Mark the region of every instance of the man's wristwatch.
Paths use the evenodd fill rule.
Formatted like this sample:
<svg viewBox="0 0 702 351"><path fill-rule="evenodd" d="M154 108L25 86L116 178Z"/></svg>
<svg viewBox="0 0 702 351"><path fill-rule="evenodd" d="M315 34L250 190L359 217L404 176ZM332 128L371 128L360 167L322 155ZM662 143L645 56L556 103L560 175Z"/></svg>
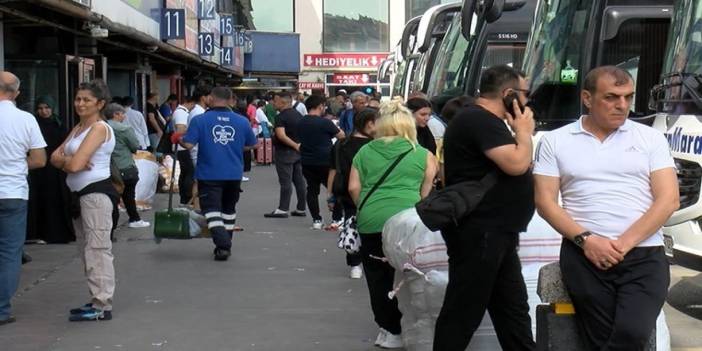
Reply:
<svg viewBox="0 0 702 351"><path fill-rule="evenodd" d="M588 235L589 236L593 234L589 231L586 231L582 233L577 235L573 238L573 241L578 247L583 248L584 244L587 239Z"/></svg>

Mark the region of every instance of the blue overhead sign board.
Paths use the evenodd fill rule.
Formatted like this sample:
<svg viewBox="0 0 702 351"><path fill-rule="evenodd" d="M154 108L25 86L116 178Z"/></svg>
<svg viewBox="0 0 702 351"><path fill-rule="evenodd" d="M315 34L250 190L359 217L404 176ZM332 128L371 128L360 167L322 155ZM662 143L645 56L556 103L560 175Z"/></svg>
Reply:
<svg viewBox="0 0 702 351"><path fill-rule="evenodd" d="M186 30L185 23L185 9L162 9L161 11L160 34L161 40L184 39Z"/></svg>

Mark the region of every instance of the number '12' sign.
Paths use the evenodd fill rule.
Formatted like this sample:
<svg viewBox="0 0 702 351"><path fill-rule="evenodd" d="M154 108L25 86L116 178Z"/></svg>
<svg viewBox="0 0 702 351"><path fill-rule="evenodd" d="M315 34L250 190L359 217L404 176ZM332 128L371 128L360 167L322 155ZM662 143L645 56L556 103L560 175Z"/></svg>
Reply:
<svg viewBox="0 0 702 351"><path fill-rule="evenodd" d="M203 20L208 20L215 19L215 0L197 0L197 4L198 10L197 9L198 19Z"/></svg>

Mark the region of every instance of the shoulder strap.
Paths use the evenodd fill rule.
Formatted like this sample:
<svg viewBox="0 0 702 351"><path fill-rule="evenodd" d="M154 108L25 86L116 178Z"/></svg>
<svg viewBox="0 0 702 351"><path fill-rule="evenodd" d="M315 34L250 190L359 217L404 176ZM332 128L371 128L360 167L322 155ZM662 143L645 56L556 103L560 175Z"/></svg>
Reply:
<svg viewBox="0 0 702 351"><path fill-rule="evenodd" d="M399 156L397 158L381 177L374 185L367 195L365 196L363 200L358 207L359 212L366 202L370 197L379 187L396 167L404 157L414 150L414 147Z"/></svg>

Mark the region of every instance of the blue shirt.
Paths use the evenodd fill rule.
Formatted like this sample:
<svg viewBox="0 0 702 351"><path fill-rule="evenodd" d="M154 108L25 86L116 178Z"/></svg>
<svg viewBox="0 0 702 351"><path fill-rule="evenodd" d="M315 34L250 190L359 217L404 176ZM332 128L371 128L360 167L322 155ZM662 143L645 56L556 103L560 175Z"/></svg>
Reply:
<svg viewBox="0 0 702 351"><path fill-rule="evenodd" d="M347 136L352 134L354 129L353 122L355 114L355 111L352 109L347 109L342 112L339 119L339 127L344 131Z"/></svg>
<svg viewBox="0 0 702 351"><path fill-rule="evenodd" d="M213 108L193 118L183 139L186 143L198 145L197 162L195 178L199 180L241 180L243 175L243 154L245 146L254 146L257 142L247 118L226 108Z"/></svg>

